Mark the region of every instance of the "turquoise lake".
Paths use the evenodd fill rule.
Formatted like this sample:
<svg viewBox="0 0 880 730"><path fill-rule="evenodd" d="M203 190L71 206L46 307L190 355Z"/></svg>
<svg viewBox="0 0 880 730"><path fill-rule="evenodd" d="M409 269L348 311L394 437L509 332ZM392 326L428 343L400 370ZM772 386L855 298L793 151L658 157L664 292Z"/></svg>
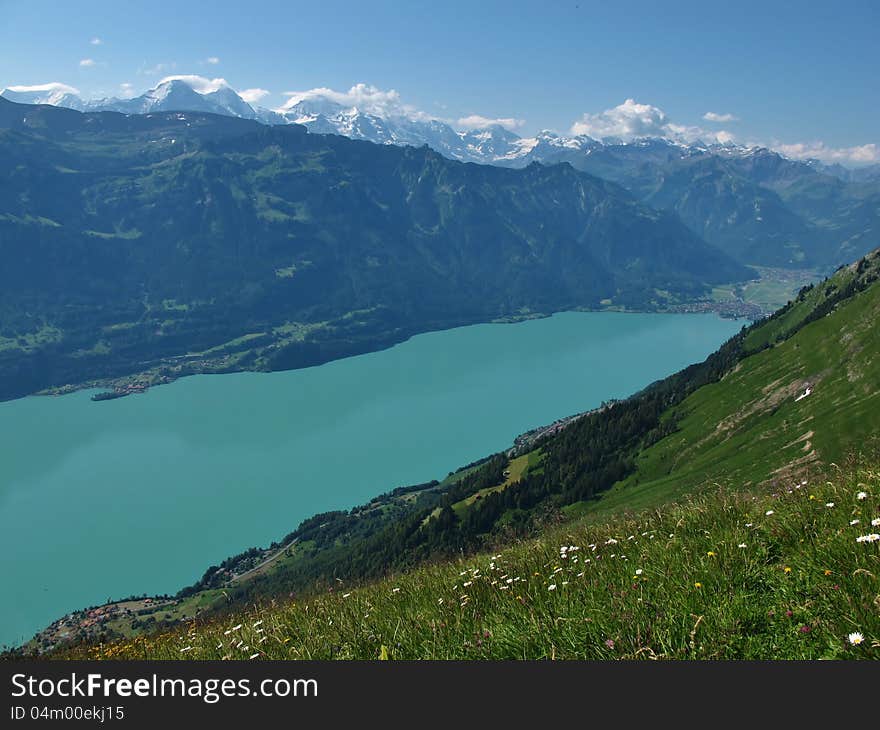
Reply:
<svg viewBox="0 0 880 730"><path fill-rule="evenodd" d="M0 561L6 598L0 606L0 645L19 643L68 611L133 594L173 593L198 579L206 567L246 548L280 539L315 512L352 507L394 487L441 478L457 467L510 445L519 433L632 392L709 354L744 324L708 314L565 313L515 324L485 324L420 335L390 349L298 371L189 377L140 395L95 404L85 391L59 397L31 397L0 404Z"/></svg>

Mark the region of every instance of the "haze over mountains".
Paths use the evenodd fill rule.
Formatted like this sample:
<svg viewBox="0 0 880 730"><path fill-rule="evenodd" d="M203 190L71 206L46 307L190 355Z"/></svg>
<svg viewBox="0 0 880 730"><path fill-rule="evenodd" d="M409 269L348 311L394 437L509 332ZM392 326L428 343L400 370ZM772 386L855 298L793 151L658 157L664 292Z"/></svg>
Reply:
<svg viewBox="0 0 880 730"><path fill-rule="evenodd" d="M743 263L774 267L811 268L829 271L880 245L880 164L854 169L812 161L792 160L775 151L762 147L703 141L695 137L699 130L682 130L670 124L669 137L594 138L585 134L565 136L547 130L525 139L509 129L515 123L478 125L484 119L467 120L469 129L457 130L448 123L394 102L353 105L329 89L292 94L284 106L274 111L249 103L221 79L208 80L194 75L165 78L154 88L135 98L84 101L69 87L54 83L26 91L6 89L1 95L15 102L48 104L86 111L115 111L132 115L171 111L197 111L254 120L270 125L301 124L315 134L335 134L379 144L426 146L453 160L520 168L537 161L547 165L566 161L577 169L617 183L651 207L676 213L692 230Z"/></svg>

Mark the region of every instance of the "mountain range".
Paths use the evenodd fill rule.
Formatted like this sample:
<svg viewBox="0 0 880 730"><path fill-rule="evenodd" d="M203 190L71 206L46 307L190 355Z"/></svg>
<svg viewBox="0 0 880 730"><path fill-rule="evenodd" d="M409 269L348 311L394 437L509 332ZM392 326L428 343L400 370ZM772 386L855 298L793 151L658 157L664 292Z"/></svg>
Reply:
<svg viewBox="0 0 880 730"><path fill-rule="evenodd" d="M156 112L143 115L77 111L45 105L21 105L0 98L0 353L0 399L139 374L143 385L190 373L301 367L386 346L418 332L470 323L578 308L654 309L705 297L710 286L753 278L752 272L693 232L674 214L643 205L620 186L563 164L515 169L453 161L428 148L370 144L336 135L311 134L299 124L265 126L253 120L195 112Z"/></svg>
<svg viewBox="0 0 880 730"><path fill-rule="evenodd" d="M129 114L186 111L212 113L258 121L268 125L299 124L315 134L335 134L384 145L427 146L452 160L521 168L535 162L546 164L565 162L580 170L616 183L653 208L676 213L693 231L741 262L750 265L830 271L880 245L880 165L852 169L810 161L793 160L767 148L729 144L688 143L664 138L645 138L628 141L612 138L597 140L585 135L563 136L546 130L526 139L498 124L459 132L446 122L418 113L357 108L316 94L293 95L283 107L273 111L249 104L227 84L190 77L170 77L142 95L128 99L83 100L65 87L27 92L4 90L0 95L17 102L49 104L85 111L114 111Z"/></svg>

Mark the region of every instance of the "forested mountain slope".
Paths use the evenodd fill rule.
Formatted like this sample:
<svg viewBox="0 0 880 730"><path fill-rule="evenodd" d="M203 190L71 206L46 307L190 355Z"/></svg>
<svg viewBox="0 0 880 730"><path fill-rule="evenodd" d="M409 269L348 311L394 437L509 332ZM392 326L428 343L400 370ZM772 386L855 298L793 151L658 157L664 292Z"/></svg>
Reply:
<svg viewBox="0 0 880 730"><path fill-rule="evenodd" d="M266 127L249 120L187 112L128 116L110 112L84 114L61 108L16 104L0 98L0 396L10 398L40 390L143 372L146 384L192 372L299 367L388 345L417 332L476 321L603 305L648 308L701 296L710 284L750 278L748 270L692 233L675 215L648 208L617 186L562 165L506 169L451 161L426 148L381 146L330 135L310 135L301 126Z"/></svg>

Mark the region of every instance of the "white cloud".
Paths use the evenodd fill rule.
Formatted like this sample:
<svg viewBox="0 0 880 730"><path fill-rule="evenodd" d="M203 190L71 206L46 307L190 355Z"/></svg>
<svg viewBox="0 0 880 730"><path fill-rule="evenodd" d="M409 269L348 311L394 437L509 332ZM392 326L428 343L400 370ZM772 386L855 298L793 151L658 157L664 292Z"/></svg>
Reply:
<svg viewBox="0 0 880 730"><path fill-rule="evenodd" d="M102 45L103 42L101 38L97 37L95 37L90 40L90 44L95 46Z"/></svg>
<svg viewBox="0 0 880 730"><path fill-rule="evenodd" d="M74 87L58 82L51 82L46 84L26 86L26 85L10 86L6 88L11 91L20 93L35 92L41 92L43 91L61 93L80 94L79 90Z"/></svg>
<svg viewBox="0 0 880 730"><path fill-rule="evenodd" d="M250 89L246 89L238 92L239 96L245 101L250 104L258 103L260 101L271 93L267 90L259 88L252 88Z"/></svg>
<svg viewBox="0 0 880 730"><path fill-rule="evenodd" d="M457 125L460 129L469 130L488 127L494 125L500 126L510 131L513 131L524 126L525 121L521 119L511 118L489 118L479 115L470 115L457 120Z"/></svg>
<svg viewBox="0 0 880 730"><path fill-rule="evenodd" d="M828 163L859 164L880 162L880 146L874 143L850 147L838 148L830 147L820 140L815 142L786 144L779 142L774 143L771 147L784 155L793 159L816 159Z"/></svg>
<svg viewBox="0 0 880 730"><path fill-rule="evenodd" d="M220 58L215 56L212 56L205 59L205 62L211 65L216 65L220 63Z"/></svg>
<svg viewBox="0 0 880 730"><path fill-rule="evenodd" d="M197 92L201 94L205 94L214 92L229 86L226 80L222 78L209 79L198 75L172 75L162 78L158 83L158 85L175 80L180 80L185 82Z"/></svg>
<svg viewBox="0 0 880 730"><path fill-rule="evenodd" d="M705 141L731 142L734 136L728 131L714 132L695 126L680 125L671 122L663 110L648 104L641 104L630 98L614 108L595 114L586 113L571 126L571 133L577 135L586 135L595 139L618 138L628 141L634 139L646 137L660 137L684 142Z"/></svg>
<svg viewBox="0 0 880 730"><path fill-rule="evenodd" d="M119 93L122 98L131 98L135 96L134 88L132 84L128 82L124 82L119 85Z"/></svg>
<svg viewBox="0 0 880 730"><path fill-rule="evenodd" d="M704 120L717 123L723 123L735 121L738 121L738 117L730 113L719 113L708 111L703 116Z"/></svg>
<svg viewBox="0 0 880 730"><path fill-rule="evenodd" d="M571 133L578 135L585 135L596 138L613 137L630 138L650 136L665 136L668 131L668 120L662 109L646 104L640 104L631 99L626 99L621 105L597 114L584 113L580 120L571 125Z"/></svg>
<svg viewBox="0 0 880 730"><path fill-rule="evenodd" d="M346 107L356 107L362 111L384 117L406 117L411 119L428 120L435 118L401 101L399 93L393 89L385 91L368 84L358 83L345 92L341 92L325 87L316 88L306 91L295 91L283 92L290 99L277 111L284 112L304 101L328 101Z"/></svg>
<svg viewBox="0 0 880 730"><path fill-rule="evenodd" d="M85 58L79 61L79 66L85 68L92 67L96 65L96 63L93 59L89 58Z"/></svg>
<svg viewBox="0 0 880 730"><path fill-rule="evenodd" d="M425 112L409 104L403 102L398 91L393 89L383 90L367 83L357 83L347 91L339 91L325 87L314 88L306 91L288 91L283 94L290 98L276 111L283 113L303 102L313 102L319 109L322 103L327 103L345 108L355 107L360 111L384 118L402 117L412 121L443 121L463 129L474 129L496 124L512 131L521 127L525 124L524 120L513 118L492 118L479 115L470 115L454 121ZM331 107L324 113L334 113L335 109Z"/></svg>

